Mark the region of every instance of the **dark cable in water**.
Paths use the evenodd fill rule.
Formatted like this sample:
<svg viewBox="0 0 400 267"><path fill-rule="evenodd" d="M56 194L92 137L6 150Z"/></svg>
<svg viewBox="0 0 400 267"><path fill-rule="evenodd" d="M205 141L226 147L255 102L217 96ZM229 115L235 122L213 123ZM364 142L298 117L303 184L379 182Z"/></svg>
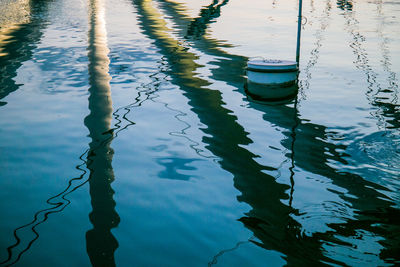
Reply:
<svg viewBox="0 0 400 267"><path fill-rule="evenodd" d="M8 255L6 260L0 262L1 265L8 266L13 265L19 261L24 253L29 250L34 242L39 238L39 234L36 230L37 226L46 222L50 214L62 212L71 202L65 197L73 192L87 183L89 179L84 180L79 184L73 187L72 186L73 182L76 181L82 180L87 173L87 170L80 168L83 166L90 166L91 162L91 155L87 155L87 161L83 158L90 151L87 149L80 155L79 159L83 162L75 167L82 172L81 176L70 179L66 188L61 192L53 196L46 200L46 203L54 206L52 207L37 211L34 215L34 219L29 223L18 227L13 231L13 235L16 240L15 243L7 248ZM114 125L115 127L105 134L114 134L114 135L104 140L96 147L91 151L93 152L115 139L121 131L126 129L130 126L136 124L126 117L133 107L140 107L145 101L149 100L151 95L159 89L157 88L151 88L147 90L139 91L138 95L133 103L119 108L113 113L114 117L117 121ZM13 259L13 249L18 247L21 243L21 239L18 234L19 230L26 229L29 227L35 236L24 249L20 251L13 262L9 262ZM121 117L129 123L123 127L119 125L123 122L119 117L118 112L123 109L128 110ZM64 202L51 202L55 199L60 197ZM143 92L146 96L145 99L141 100L140 99ZM153 81L143 87L151 85L155 81ZM43 214L43 218L39 220L40 214ZM151 78L160 72L150 75Z"/></svg>

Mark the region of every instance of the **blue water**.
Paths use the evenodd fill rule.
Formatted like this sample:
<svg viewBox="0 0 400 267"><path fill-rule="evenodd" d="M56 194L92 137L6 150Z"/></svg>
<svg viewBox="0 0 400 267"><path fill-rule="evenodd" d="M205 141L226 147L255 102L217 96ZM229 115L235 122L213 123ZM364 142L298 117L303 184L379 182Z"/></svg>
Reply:
<svg viewBox="0 0 400 267"><path fill-rule="evenodd" d="M343 266L394 266L400 264L400 108L398 81L400 73L400 1L304 1L300 64L299 91L294 98L278 103L252 101L245 93L247 60L257 57L295 59L298 1L180 0L30 0L14 5L8 0L0 0L2 16L0 34L0 263L5 266L304 266L320 265Z"/></svg>

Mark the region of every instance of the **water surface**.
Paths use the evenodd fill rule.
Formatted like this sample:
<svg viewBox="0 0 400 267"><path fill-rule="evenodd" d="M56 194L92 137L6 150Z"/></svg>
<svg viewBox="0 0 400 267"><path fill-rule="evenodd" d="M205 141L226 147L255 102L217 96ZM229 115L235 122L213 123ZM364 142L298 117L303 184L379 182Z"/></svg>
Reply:
<svg viewBox="0 0 400 267"><path fill-rule="evenodd" d="M297 1L181 0L32 0L25 3L23 11L3 8L8 18L0 23L0 184L0 262L5 266L154 266L282 266L286 265L391 266L400 264L400 106L398 82L400 71L400 1L305 1L300 63L299 92L295 98L279 104L253 102L245 93L246 78L244 69L248 60L255 57L295 59ZM0 1L2 7L13 4Z"/></svg>

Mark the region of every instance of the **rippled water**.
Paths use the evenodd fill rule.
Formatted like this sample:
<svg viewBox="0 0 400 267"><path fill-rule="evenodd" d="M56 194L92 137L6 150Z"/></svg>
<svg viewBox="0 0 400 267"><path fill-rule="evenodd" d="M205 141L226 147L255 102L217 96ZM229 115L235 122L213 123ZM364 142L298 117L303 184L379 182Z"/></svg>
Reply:
<svg viewBox="0 0 400 267"><path fill-rule="evenodd" d="M400 1L304 1L299 84L299 92L295 99L282 103L263 103L251 101L245 94L246 75L244 70L249 57L294 59L298 1L180 0L40 0L22 1L0 0L2 19L0 31L0 265L33 266L219 266L345 265L390 266L400 264L400 106L398 80L400 73ZM4 8L19 3L24 9Z"/></svg>

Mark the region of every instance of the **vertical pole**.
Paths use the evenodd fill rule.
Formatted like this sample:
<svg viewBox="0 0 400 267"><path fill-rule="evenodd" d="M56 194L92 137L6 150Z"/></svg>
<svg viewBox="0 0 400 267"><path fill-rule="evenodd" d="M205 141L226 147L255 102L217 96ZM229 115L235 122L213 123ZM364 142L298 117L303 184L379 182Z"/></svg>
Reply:
<svg viewBox="0 0 400 267"><path fill-rule="evenodd" d="M302 0L299 0L299 5L298 22L297 39L296 54L296 58L297 66L299 66L300 54L300 39L301 35L302 17Z"/></svg>

